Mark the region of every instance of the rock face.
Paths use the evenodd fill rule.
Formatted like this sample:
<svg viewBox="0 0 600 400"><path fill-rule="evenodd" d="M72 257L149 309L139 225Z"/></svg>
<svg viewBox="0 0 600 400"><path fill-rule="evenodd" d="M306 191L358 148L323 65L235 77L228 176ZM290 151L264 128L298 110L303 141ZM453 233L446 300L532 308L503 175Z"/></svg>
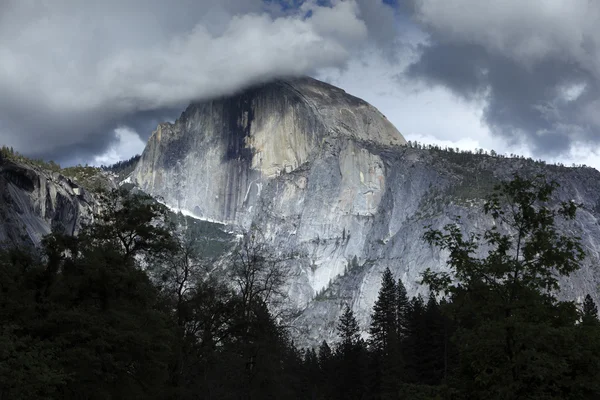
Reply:
<svg viewBox="0 0 600 400"><path fill-rule="evenodd" d="M69 179L58 173L54 173L45 169L22 163L0 159L0 244L25 245L38 245L44 235L50 233L52 229L61 229L70 234L76 234L82 223L90 221L95 202L92 196L84 189Z"/></svg>
<svg viewBox="0 0 600 400"><path fill-rule="evenodd" d="M247 226L253 218L253 211L261 197L261 191L265 183L309 165L319 159L332 138L351 142L375 142L380 144L397 145L406 143L402 136L381 113L365 102L347 94L342 90L315 80L305 78L289 81L279 81L250 89L236 96L191 105L174 124L161 124L151 137L134 174L134 178L142 190L161 197L168 204L217 221ZM369 213L375 210L383 177L377 160L357 148L349 148L340 168L355 167L360 169L362 183L373 189L371 194L364 193L355 203L355 213ZM305 190L306 182L300 180L297 185Z"/></svg>
<svg viewBox="0 0 600 400"><path fill-rule="evenodd" d="M575 298L589 292L596 297L600 243L599 209L600 199L600 173L592 169L555 167L523 160L409 148L398 131L373 107L335 87L307 78L294 80L279 81L249 89L235 96L191 105L174 124L161 124L151 137L132 176L141 189L164 200L167 204L203 218L216 220L239 228L258 227L277 254L288 260L295 273L290 282L289 296L300 312L296 324L300 344L311 344L334 337L335 323L345 303L352 306L363 328L367 327L372 306L379 290L381 273L388 266L406 285L410 295L427 291L418 284L420 273L429 267L435 270L444 269L446 256L425 244L421 238L426 224L439 228L460 215L468 232L491 226L491 220L482 213L482 200L498 180L510 178L512 172L543 173L561 183L558 195L561 200L573 199L586 205L575 223L562 226L565 231L581 237L588 254L585 268L562 283L564 297Z"/></svg>
<svg viewBox="0 0 600 400"><path fill-rule="evenodd" d="M295 322L296 332L302 343L314 345L324 338L335 338L335 325L345 304L351 304L362 327L367 330L370 314L380 286L383 270L388 266L396 277L402 279L410 296L420 294L427 296L427 289L419 284L421 273L428 268L438 271L446 270L446 253L433 248L421 239L428 225L438 230L460 216L463 232L479 232L492 226L492 220L483 211L484 198L491 192L495 183L509 179L516 172L532 176L540 173L559 182L560 186L555 193L558 201L576 201L584 204L575 222L559 221L561 230L570 235L581 237L587 256L582 269L561 282L561 296L566 299L581 301L587 292L598 299L600 248L600 172L590 168L570 168L542 165L532 161L498 158L468 154L462 155L433 150L403 149L372 148L368 150L382 159L386 186L376 213L372 216L363 219L360 227L354 225L349 239L347 224L337 224L337 231L330 229L330 236L318 243L294 242L295 246L308 250L309 259L317 265L317 269L330 270L335 261L345 265L345 271L328 285L326 290L321 292L308 302ZM280 249L285 246L284 233L292 229L279 222ZM332 149L331 159L335 159L345 146ZM270 217L266 216L263 225L269 226ZM342 231L346 226L346 242Z"/></svg>

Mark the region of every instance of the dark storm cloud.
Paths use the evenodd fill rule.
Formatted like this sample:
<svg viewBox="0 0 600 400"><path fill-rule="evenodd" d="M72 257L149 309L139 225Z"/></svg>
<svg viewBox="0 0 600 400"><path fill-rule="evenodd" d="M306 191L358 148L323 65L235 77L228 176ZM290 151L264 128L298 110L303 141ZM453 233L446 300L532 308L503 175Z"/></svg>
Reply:
<svg viewBox="0 0 600 400"><path fill-rule="evenodd" d="M539 62L530 68L524 68L512 59L500 55L490 54L483 46L466 44L446 43L437 43L424 46L420 49L421 55L418 61L409 66L406 72L408 79L421 79L427 83L443 85L460 95L470 100L485 97L487 103L484 114L485 120L495 133L503 135L514 142L527 141L538 154L556 154L569 149L571 142L591 140L598 130L587 122L582 110L592 101L599 98L597 83L591 75L570 63L560 59L549 58ZM565 98L569 85L587 85L579 97L570 101Z"/></svg>
<svg viewBox="0 0 600 400"><path fill-rule="evenodd" d="M1 0L0 6L0 143L10 145L27 154L63 160L83 159L106 150L114 139L114 127L128 126L146 137L160 120L174 118L189 101L231 93L250 84L275 77L306 74L322 67L340 67L359 50L372 41L393 35L392 7L379 2L362 0L332 1L327 6L312 0L296 3L296 7L284 8L279 1L245 0L107 0L100 2L82 2L74 0Z"/></svg>
<svg viewBox="0 0 600 400"><path fill-rule="evenodd" d="M599 82L600 74L600 4L584 0L546 2L541 0L493 2L481 2L477 0L456 0L449 2L434 0L414 0L413 17L428 34L428 40L417 49L419 57L405 72L405 78L418 79L430 85L443 85L464 98L485 100L484 120L495 134L502 135L514 142L528 144L537 155L555 155L569 150L572 145L600 141L600 122L593 111L600 98Z"/></svg>

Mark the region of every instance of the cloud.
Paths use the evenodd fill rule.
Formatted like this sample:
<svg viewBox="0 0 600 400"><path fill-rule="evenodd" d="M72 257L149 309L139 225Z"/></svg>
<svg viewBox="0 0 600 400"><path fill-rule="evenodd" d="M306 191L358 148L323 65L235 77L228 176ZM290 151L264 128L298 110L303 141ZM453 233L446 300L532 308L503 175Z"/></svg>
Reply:
<svg viewBox="0 0 600 400"><path fill-rule="evenodd" d="M85 159L103 153L117 137L113 130L119 126L128 126L143 136L151 133L133 125L164 118L172 119L191 101L232 93L250 84L283 76L310 74L322 67L341 67L359 51L376 41L393 40L393 8L375 1L355 0L335 0L326 5L321 2L307 0L295 7L282 7L280 2L255 0L182 0L170 2L159 0L107 0L100 2L81 2L73 0L4 0L0 7L0 112L0 141L31 155L64 160Z"/></svg>
<svg viewBox="0 0 600 400"><path fill-rule="evenodd" d="M376 106L399 130L406 139L423 143L432 143L465 149L485 148L503 152L510 150L505 144L495 139L490 130L482 121L483 105L482 101L468 101L442 86L421 87L410 80L404 80L400 86L397 81L397 69L401 70L418 58L412 55L410 47L405 47L399 56L401 62L397 63L376 52L367 53L363 58L351 61L345 70L322 71L317 77L340 87Z"/></svg>
<svg viewBox="0 0 600 400"><path fill-rule="evenodd" d="M133 154L141 154L145 146L145 142L141 140L138 134L129 128L121 127L115 130L115 134L118 139L110 145L106 152L95 157L93 161L93 165L111 165L116 163L116 162L128 159Z"/></svg>
<svg viewBox="0 0 600 400"><path fill-rule="evenodd" d="M426 84L443 86L467 100L485 101L483 118L493 133L506 139L514 145L523 144L529 146L534 155L555 156L559 154L571 154L573 146L597 143L600 138L600 121L597 115L597 106L600 99L600 36L596 28L600 22L600 3L586 0L552 1L539 0L521 1L483 2L476 0L413 0L413 19L428 35L428 40L417 48L420 57L405 70L404 79L418 80Z"/></svg>

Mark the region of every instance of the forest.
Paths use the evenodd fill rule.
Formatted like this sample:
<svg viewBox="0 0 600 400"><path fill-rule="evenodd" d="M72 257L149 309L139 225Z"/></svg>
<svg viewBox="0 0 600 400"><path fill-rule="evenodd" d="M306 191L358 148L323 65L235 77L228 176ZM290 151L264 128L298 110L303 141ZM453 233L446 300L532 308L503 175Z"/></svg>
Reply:
<svg viewBox="0 0 600 400"><path fill-rule="evenodd" d="M247 234L230 256L222 275L198 256L193 238L169 225L165 207L142 194L117 190L103 194L101 213L75 237L56 231L45 237L39 249L3 247L0 253L0 399L491 399L600 399L600 324L595 303L589 294L582 303L559 298L559 280L578 270L586 254L578 238L557 227L571 225L580 206L573 202L560 203L552 197L557 185L541 176L528 179L517 176L498 185L485 203L484 210L496 223L482 232L463 232L460 219L441 230L424 227L423 240L448 255L446 272L426 270L420 280L429 296L408 297L404 284L388 269L382 272L380 289L368 327L359 327L350 303L345 305L337 326L338 340L305 350L295 346L284 319L274 310L285 295L285 274L254 233Z"/></svg>

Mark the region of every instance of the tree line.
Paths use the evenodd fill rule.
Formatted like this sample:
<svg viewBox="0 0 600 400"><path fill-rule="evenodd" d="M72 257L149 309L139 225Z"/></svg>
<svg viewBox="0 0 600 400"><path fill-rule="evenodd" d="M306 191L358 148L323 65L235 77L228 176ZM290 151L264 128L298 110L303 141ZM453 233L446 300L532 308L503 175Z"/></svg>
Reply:
<svg viewBox="0 0 600 400"><path fill-rule="evenodd" d="M298 349L278 316L272 313L285 298L286 269L271 255L257 233L249 233L231 255L224 275L214 273L212 264L201 261L192 238L169 227L166 208L144 195L121 191L106 193L102 199L103 211L75 237L56 232L45 237L39 250L6 247L0 254L0 399L510 399L597 399L600 395L600 325L595 304L589 294L582 305L557 299L559 277L576 272L585 256L578 237L562 234L556 223L569 227L579 207L575 202L557 203L551 196L557 185L540 177L529 180L517 176L511 181L500 184L485 205L485 210L496 223L481 233L464 232L459 220L441 230L425 228L424 240L449 254L447 272L425 271L421 283L429 288L429 297L408 297L404 284L386 268L367 332L364 336L350 307L346 306L337 324L338 340L309 349Z"/></svg>
<svg viewBox="0 0 600 400"><path fill-rule="evenodd" d="M546 165L548 163L542 159L535 159L514 153L509 153L505 154L499 153L492 149L489 152L485 149L481 148L477 148L473 150L465 149L461 149L457 147L446 146L442 146L434 144L427 144L416 141L412 141L408 140L405 146L415 149L420 149L441 152L459 156L486 156L496 158L505 158L525 160L534 163L542 165ZM585 164L580 164L572 163L570 167L575 168L590 168ZM560 162L548 164L561 167L568 167Z"/></svg>

